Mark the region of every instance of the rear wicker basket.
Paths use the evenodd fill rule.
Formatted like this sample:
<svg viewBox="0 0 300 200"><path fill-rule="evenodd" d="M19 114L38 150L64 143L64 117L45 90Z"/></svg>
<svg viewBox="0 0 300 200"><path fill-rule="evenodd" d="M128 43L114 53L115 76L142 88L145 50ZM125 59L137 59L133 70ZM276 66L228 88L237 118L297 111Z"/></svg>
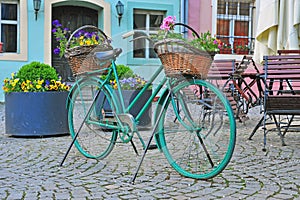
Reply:
<svg viewBox="0 0 300 200"><path fill-rule="evenodd" d="M94 55L95 52L111 50L113 49L109 42L108 38L105 33L101 30L94 26L88 25L86 25L79 28L72 33L67 43L66 49L64 55L68 62L72 71L75 76L83 73L97 70L104 69L108 67L110 66L110 61L105 62L100 64L95 60ZM99 37L103 38L102 39L102 43L97 45L89 45L77 46L70 48L70 44L74 35L79 31L85 29L93 30L99 32Z"/></svg>
<svg viewBox="0 0 300 200"><path fill-rule="evenodd" d="M180 75L187 76L194 76L201 79L206 79L214 56L215 54L200 50L193 47L182 40L176 39L164 39L154 44L154 49L163 64L166 76L175 77Z"/></svg>

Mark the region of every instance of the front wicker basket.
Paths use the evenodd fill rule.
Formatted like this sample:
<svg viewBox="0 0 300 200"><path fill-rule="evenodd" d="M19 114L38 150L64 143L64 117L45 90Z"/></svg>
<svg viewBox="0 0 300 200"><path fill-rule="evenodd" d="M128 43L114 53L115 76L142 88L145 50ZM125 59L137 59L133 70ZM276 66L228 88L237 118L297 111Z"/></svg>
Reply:
<svg viewBox="0 0 300 200"><path fill-rule="evenodd" d="M106 68L110 66L111 62L109 61L99 64L94 57L95 52L111 50L113 49L108 40L108 38L105 33L101 30L94 26L88 25L86 25L79 28L72 33L67 43L67 47L64 55L68 62L73 74L75 76L80 74L97 70L105 69ZM83 29L90 29L98 31L103 40L102 44L96 45L90 45L76 46L71 48L69 47L73 36L79 31Z"/></svg>
<svg viewBox="0 0 300 200"><path fill-rule="evenodd" d="M181 76L179 75L188 76L193 76L202 79L206 79L214 56L214 53L205 52L195 48L191 46L185 42L181 40L175 39L164 39L154 44L154 49L163 64L166 76L172 77Z"/></svg>

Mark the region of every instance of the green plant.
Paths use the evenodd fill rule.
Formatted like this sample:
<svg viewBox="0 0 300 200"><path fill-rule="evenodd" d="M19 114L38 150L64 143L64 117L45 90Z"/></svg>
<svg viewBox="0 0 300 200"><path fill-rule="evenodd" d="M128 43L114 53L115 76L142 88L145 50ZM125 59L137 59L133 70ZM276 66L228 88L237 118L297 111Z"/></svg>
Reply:
<svg viewBox="0 0 300 200"><path fill-rule="evenodd" d="M74 46L79 46L88 45L86 46L101 44L103 41L103 37L97 32L90 32L83 30L79 30L79 31L75 33L73 38L71 39L69 48L76 47ZM63 28L59 21L60 20L54 20L52 23L53 27L52 32L54 35L56 40L59 44L54 50L54 54L58 54L61 58L64 54L67 47L68 38L69 38L71 34L69 28Z"/></svg>
<svg viewBox="0 0 300 200"><path fill-rule="evenodd" d="M125 90L130 90L141 89L147 82L141 77L133 72L131 68L125 65L116 65L117 69L118 77L120 81L121 88ZM113 88L116 89L118 88L115 78L115 77L114 73L110 78L110 83ZM101 79L106 79L107 77L107 75L103 75L102 74Z"/></svg>
<svg viewBox="0 0 300 200"><path fill-rule="evenodd" d="M237 44L236 49L246 50L249 50L250 49L248 45L238 45Z"/></svg>
<svg viewBox="0 0 300 200"><path fill-rule="evenodd" d="M21 67L17 73L12 73L10 78L4 79L4 83L3 88L4 92L8 93L11 92L32 92L55 91L68 91L70 87L64 83L61 82L61 79L54 68L44 63L34 61Z"/></svg>
<svg viewBox="0 0 300 200"><path fill-rule="evenodd" d="M231 44L222 43L221 48L222 49L232 49Z"/></svg>
<svg viewBox="0 0 300 200"><path fill-rule="evenodd" d="M184 38L183 38L182 34L176 33L173 32L176 19L175 16L169 16L165 18L164 19L160 27L161 30L159 30L157 35L156 36L152 36L152 38L160 40L161 39L168 38L172 38L179 39L183 40L192 46L196 48L204 51L213 52L218 52L222 45L221 46L221 41L212 36L210 32L208 31L204 33L201 33L199 38L193 33L194 38L192 40L188 40Z"/></svg>

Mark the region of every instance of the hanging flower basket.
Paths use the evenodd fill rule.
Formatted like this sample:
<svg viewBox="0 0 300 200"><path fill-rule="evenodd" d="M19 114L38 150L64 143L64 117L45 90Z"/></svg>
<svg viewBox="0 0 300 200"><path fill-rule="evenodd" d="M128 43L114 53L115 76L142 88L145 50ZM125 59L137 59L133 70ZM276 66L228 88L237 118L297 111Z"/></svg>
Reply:
<svg viewBox="0 0 300 200"><path fill-rule="evenodd" d="M113 49L106 35L102 30L97 28L97 27L89 25L86 25L79 28L72 33L67 43L65 53L64 55L66 59L67 59L70 66L74 75L77 75L83 73L97 70L104 69L110 66L110 61L107 61L102 63L98 63L96 59L94 57L94 53L97 52L111 50ZM74 38L72 37L80 31L85 29L92 30L100 33L96 36L101 38L99 44L87 45L84 44L79 46L71 47L71 43Z"/></svg>
<svg viewBox="0 0 300 200"><path fill-rule="evenodd" d="M207 75L211 65L215 53L213 51L212 53L200 50L195 48L181 40L175 39L165 39L154 44L154 48L164 67L165 73L168 76L176 76L181 75L186 76L191 75L203 79L207 78Z"/></svg>

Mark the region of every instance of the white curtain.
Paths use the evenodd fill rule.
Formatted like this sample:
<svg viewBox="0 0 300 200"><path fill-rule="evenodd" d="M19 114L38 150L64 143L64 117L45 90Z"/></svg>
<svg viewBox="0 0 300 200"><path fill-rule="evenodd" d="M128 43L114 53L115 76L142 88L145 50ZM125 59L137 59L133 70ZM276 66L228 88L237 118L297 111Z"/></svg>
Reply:
<svg viewBox="0 0 300 200"><path fill-rule="evenodd" d="M264 55L272 55L277 54L277 50L284 49L299 49L300 41L300 0L256 0L257 16L257 26L255 47L254 54L254 60L257 62L261 62Z"/></svg>

